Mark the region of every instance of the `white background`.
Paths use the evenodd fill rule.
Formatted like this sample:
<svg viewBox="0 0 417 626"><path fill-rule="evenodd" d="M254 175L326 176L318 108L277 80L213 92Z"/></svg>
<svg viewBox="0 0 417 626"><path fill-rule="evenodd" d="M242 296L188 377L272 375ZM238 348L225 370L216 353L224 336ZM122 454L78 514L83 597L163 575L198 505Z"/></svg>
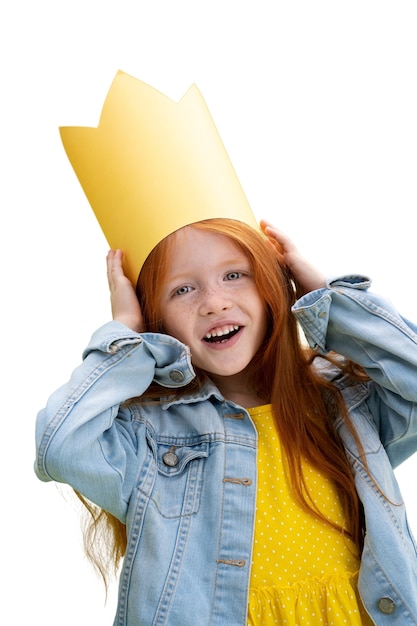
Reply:
<svg viewBox="0 0 417 626"><path fill-rule="evenodd" d="M68 378L93 330L111 317L104 269L107 246L63 150L58 133L58 125L97 125L106 93L117 70L121 68L178 100L194 81L204 95L255 214L267 218L291 235L305 254L327 273L360 272L373 276L375 290L388 296L403 314L417 321L417 297L415 287L415 234L417 143L417 9L414 1L247 1L243 0L175 1L16 0L2 4L0 19L1 73L1 154L2 382L2 527L3 615L12 614L7 624L36 623L51 626L112 624L115 598L113 586L105 608L103 588L82 557L78 513L72 499L54 485L39 483L32 472L34 418L51 392ZM408 505L412 528L417 529L415 490L417 456L396 471Z"/></svg>

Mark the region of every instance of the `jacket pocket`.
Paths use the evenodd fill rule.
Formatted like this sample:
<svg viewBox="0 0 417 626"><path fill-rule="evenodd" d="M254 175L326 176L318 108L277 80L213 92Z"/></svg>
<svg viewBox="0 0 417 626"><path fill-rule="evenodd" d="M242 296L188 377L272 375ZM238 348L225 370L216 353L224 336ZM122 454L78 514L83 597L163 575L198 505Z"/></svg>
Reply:
<svg viewBox="0 0 417 626"><path fill-rule="evenodd" d="M150 437L148 440L157 469L156 476L150 499L163 517L173 519L197 513L200 505L205 461L209 453L209 446L208 442L200 440L185 444L177 441L167 442L157 442Z"/></svg>

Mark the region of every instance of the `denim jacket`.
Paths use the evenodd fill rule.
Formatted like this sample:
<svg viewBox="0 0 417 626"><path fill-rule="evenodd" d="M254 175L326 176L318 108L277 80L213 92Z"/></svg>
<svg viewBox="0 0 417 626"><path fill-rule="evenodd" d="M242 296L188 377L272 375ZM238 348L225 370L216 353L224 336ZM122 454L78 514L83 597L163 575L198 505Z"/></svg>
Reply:
<svg viewBox="0 0 417 626"><path fill-rule="evenodd" d="M114 626L242 626L246 624L256 497L257 459L257 433L246 410L224 398L210 381L200 391L175 398L168 391L188 384L194 377L188 348L170 336L150 333L137 334L118 322L110 322L95 333L70 381L51 396L46 407L38 414L36 472L40 480L66 482L127 525L128 543L119 583L119 597ZM398 315L390 304L368 291L369 281L355 276L340 279L302 297L292 309L310 345L322 355L331 349L365 368L372 381L352 384L322 357L315 360L323 375L340 388L364 448L371 476L364 470L356 445L341 416L335 421L354 472L358 494L365 509L366 533L358 584L363 603L377 626L409 626L417 624L417 548L407 523L404 504L392 469L412 454L417 449L417 329ZM167 399L160 403L123 403L127 399L142 395L154 379L167 388Z"/></svg>

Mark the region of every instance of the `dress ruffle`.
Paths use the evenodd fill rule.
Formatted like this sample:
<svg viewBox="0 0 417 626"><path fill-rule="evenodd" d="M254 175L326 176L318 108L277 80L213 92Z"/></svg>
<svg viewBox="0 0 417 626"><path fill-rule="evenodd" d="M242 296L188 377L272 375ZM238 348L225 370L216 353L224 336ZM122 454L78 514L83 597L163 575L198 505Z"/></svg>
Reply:
<svg viewBox="0 0 417 626"><path fill-rule="evenodd" d="M357 580L358 574L350 574L346 573L322 578L313 578L287 586L269 586L250 589L249 601L248 626L373 626L374 622L370 618L364 609L357 592Z"/></svg>

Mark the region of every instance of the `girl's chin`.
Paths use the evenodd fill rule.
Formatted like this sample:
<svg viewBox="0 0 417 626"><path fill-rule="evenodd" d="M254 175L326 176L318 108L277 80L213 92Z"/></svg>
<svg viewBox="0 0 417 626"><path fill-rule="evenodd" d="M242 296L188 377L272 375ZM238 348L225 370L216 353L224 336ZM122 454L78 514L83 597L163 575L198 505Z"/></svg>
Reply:
<svg viewBox="0 0 417 626"><path fill-rule="evenodd" d="M244 364L240 367L234 363L233 366L216 367L210 366L208 364L204 367L194 364L198 369L206 374L210 378L211 378L215 383L217 379L222 380L220 379L235 378L242 377L242 384L246 379L246 371L248 364Z"/></svg>

